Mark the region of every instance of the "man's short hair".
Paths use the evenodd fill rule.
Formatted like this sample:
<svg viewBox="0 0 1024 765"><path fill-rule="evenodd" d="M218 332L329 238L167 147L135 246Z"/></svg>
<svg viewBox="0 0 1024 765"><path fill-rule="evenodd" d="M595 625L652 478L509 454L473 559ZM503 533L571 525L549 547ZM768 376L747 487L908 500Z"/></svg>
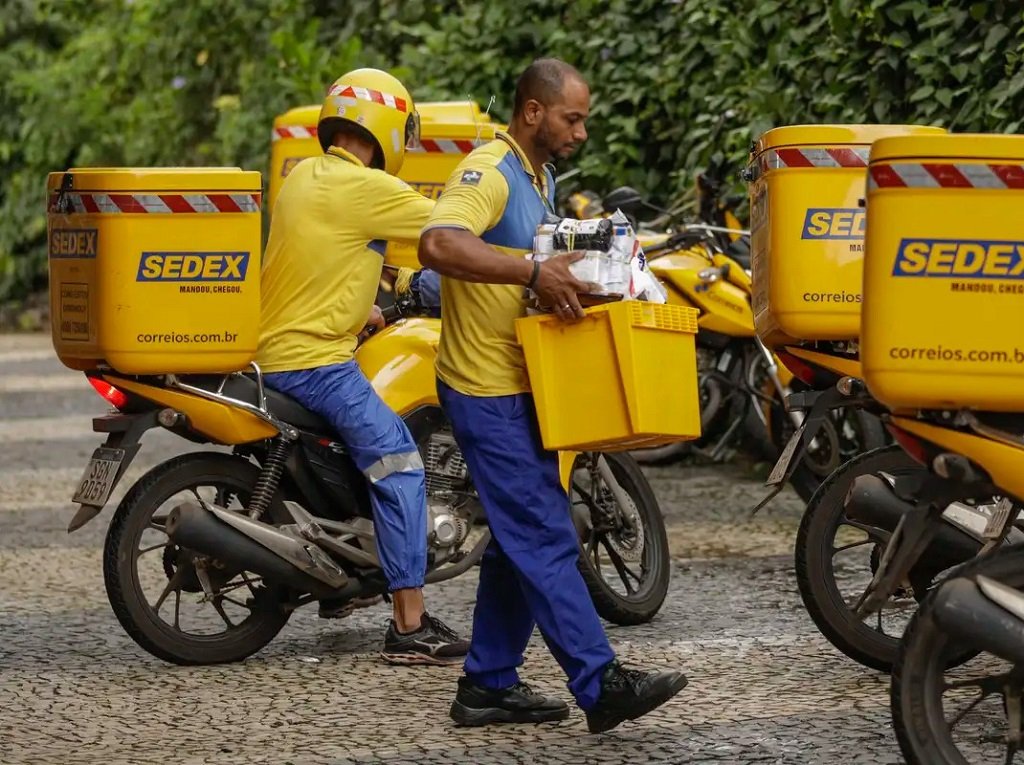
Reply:
<svg viewBox="0 0 1024 765"><path fill-rule="evenodd" d="M582 82L586 81L576 68L560 59L547 57L535 60L519 77L516 85L513 109L513 117L521 114L528 100L534 100L548 106L560 96L567 78L575 78Z"/></svg>

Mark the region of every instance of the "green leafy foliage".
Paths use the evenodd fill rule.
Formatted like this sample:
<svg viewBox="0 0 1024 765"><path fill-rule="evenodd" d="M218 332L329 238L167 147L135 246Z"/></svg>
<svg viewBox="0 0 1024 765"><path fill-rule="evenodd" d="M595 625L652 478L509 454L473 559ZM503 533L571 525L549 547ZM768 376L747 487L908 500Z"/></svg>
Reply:
<svg viewBox="0 0 1024 765"><path fill-rule="evenodd" d="M318 102L330 81L352 66L380 66L403 78L419 100L473 98L502 120L508 119L516 75L537 55L556 55L576 65L592 83L593 99L589 142L572 163L583 171L570 183L603 191L628 182L664 204L691 186L693 174L714 159L723 160L737 186L751 138L776 125L807 123L906 122L941 125L957 132L1019 132L1024 120L1024 10L1013 0L724 0L710 4L701 0L491 0L484 2L444 0L248 0L244 4L210 0L8 0L0 20L0 246L0 302L45 284L45 174L77 165L235 165L266 172L272 118L293 106Z"/></svg>

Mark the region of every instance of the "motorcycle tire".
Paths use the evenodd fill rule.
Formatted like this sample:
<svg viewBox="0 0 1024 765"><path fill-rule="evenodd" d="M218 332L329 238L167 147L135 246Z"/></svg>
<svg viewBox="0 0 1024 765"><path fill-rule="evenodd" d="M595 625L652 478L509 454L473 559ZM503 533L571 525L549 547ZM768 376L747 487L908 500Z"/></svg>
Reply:
<svg viewBox="0 0 1024 765"><path fill-rule="evenodd" d="M671 565L666 526L654 491L634 458L625 453L605 453L605 457L616 479L634 504L644 533L641 570L645 573L636 592L624 594L617 591L604 579L587 554L582 538L579 568L598 613L605 620L620 626L636 625L650 622L661 608L667 595L670 581ZM605 547L605 557L611 556Z"/></svg>
<svg viewBox="0 0 1024 765"><path fill-rule="evenodd" d="M885 672L891 671L899 646L899 638L881 633L870 627L851 610L840 591L834 566L834 539L845 513L845 498L853 480L859 476L881 472L896 473L925 469L897 445L872 450L852 459L830 475L813 494L807 504L795 541L795 569L799 592L805 607L820 632L834 647L853 660L867 667Z"/></svg>
<svg viewBox="0 0 1024 765"><path fill-rule="evenodd" d="M933 615L936 586L929 594L906 628L893 668L890 689L890 703L893 725L901 751L910 765L965 765L968 761L960 752L950 733L942 705L945 669L975 655L975 651L954 644L935 622ZM952 570L944 581L957 577L973 577L980 574L1017 589L1024 587L1024 544L997 551L988 556L971 560Z"/></svg>
<svg viewBox="0 0 1024 765"><path fill-rule="evenodd" d="M143 591L136 562L139 542L153 515L168 499L192 488L213 485L224 488L246 499L256 484L260 471L256 465L241 457L215 452L195 452L175 457L153 468L135 483L121 501L111 521L104 544L103 567L106 590L111 607L124 630L142 648L157 658L179 665L207 665L241 661L266 646L287 623L291 612L280 607L278 591L260 587L250 615L235 627L215 636L189 635L164 622L149 603ZM279 494L271 503L267 516L278 521L289 518Z"/></svg>

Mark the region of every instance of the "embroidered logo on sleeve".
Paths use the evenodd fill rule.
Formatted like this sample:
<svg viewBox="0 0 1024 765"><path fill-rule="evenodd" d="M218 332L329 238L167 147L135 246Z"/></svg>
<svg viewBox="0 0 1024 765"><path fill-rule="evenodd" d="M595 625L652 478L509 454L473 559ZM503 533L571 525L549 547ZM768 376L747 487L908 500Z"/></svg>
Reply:
<svg viewBox="0 0 1024 765"><path fill-rule="evenodd" d="M478 185L481 179L482 175L481 171L473 170L465 170L462 174L460 184L473 185Z"/></svg>

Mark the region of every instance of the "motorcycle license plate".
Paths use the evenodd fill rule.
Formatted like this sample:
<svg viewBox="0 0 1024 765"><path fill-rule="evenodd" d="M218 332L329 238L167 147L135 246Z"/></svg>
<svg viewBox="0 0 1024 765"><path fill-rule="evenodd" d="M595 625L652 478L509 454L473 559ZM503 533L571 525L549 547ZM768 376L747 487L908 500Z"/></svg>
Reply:
<svg viewBox="0 0 1024 765"><path fill-rule="evenodd" d="M797 428L784 448L777 462L773 468L766 481L766 485L774 486L782 483L786 476L789 467L797 450L806 427L806 421Z"/></svg>
<svg viewBox="0 0 1024 765"><path fill-rule="evenodd" d="M102 507L107 501L116 481L121 464L125 456L125 450L105 447L99 447L93 453L92 457L86 467L77 489L72 498L72 502L80 504Z"/></svg>

